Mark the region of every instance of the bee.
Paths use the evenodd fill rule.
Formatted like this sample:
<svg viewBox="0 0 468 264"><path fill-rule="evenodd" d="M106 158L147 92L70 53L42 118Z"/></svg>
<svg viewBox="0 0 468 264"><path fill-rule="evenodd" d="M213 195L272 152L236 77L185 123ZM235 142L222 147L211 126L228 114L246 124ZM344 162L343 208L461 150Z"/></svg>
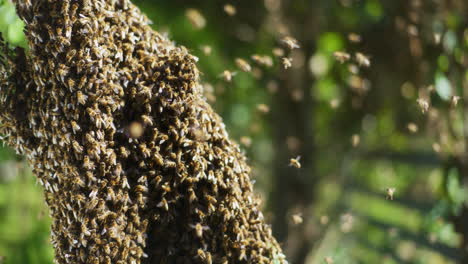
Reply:
<svg viewBox="0 0 468 264"><path fill-rule="evenodd" d="M283 59L282 57L282 62L284 69L288 69L288 68L292 67L292 58L290 58L284 57Z"/></svg>
<svg viewBox="0 0 468 264"><path fill-rule="evenodd" d="M363 54L359 52L358 52L355 54L356 60L360 66L362 66L369 67L371 63L369 58Z"/></svg>
<svg viewBox="0 0 468 264"><path fill-rule="evenodd" d="M285 36L281 41L287 48L291 50L295 49L300 48L300 45L299 45L297 40L289 36Z"/></svg>
<svg viewBox="0 0 468 264"><path fill-rule="evenodd" d="M165 198L163 198L160 203L157 204L157 208L158 207L162 208L161 207L165 209L165 211L168 211L169 209L168 204Z"/></svg>
<svg viewBox="0 0 468 264"><path fill-rule="evenodd" d="M356 134L352 135L351 139L351 143L353 147L357 147L359 145L360 141L360 136Z"/></svg>
<svg viewBox="0 0 468 264"><path fill-rule="evenodd" d="M68 52L67 53L66 58L66 62L70 63L70 62L75 56L77 52L75 49L73 49Z"/></svg>
<svg viewBox="0 0 468 264"><path fill-rule="evenodd" d="M147 158L151 156L151 151L147 146L146 144L140 144L139 146L140 150L144 157L145 158Z"/></svg>
<svg viewBox="0 0 468 264"><path fill-rule="evenodd" d="M207 45L203 45L202 47L201 45L201 49L203 53L207 56L211 55L212 51L212 47Z"/></svg>
<svg viewBox="0 0 468 264"><path fill-rule="evenodd" d="M339 51L335 51L333 54L336 60L340 62L341 63L343 63L347 61L351 58L351 55L345 52Z"/></svg>
<svg viewBox="0 0 468 264"><path fill-rule="evenodd" d="M199 223L198 223L194 225L190 224L189 226L194 229L195 233L198 238L202 238L203 236L203 231L205 231L211 229L207 226L203 226Z"/></svg>
<svg viewBox="0 0 468 264"><path fill-rule="evenodd" d="M396 189L397 188L391 187L387 188L386 189L386 199L391 200L395 199L394 198L394 196Z"/></svg>
<svg viewBox="0 0 468 264"><path fill-rule="evenodd" d="M247 147L250 147L252 143L252 142L251 138L246 136L242 136L240 139L241 144L242 144Z"/></svg>
<svg viewBox="0 0 468 264"><path fill-rule="evenodd" d="M78 125L76 121L71 121L71 125L73 133L75 133L81 129L79 125Z"/></svg>
<svg viewBox="0 0 468 264"><path fill-rule="evenodd" d="M418 130L418 126L414 123L409 123L407 126L408 130L412 133L416 133Z"/></svg>
<svg viewBox="0 0 468 264"><path fill-rule="evenodd" d="M233 16L235 15L237 11L235 7L236 6L234 6L230 4L225 4L224 6L224 10L229 16Z"/></svg>
<svg viewBox="0 0 468 264"><path fill-rule="evenodd" d="M225 81L230 82L232 81L233 76L234 76L238 73L234 72L231 72L227 70L226 70L222 73L222 77L223 77Z"/></svg>
<svg viewBox="0 0 468 264"><path fill-rule="evenodd" d="M83 168L90 170L94 170L95 168L94 162L91 161L89 157L90 156L85 156L83 159L83 165L82 163Z"/></svg>
<svg viewBox="0 0 468 264"><path fill-rule="evenodd" d="M139 185L135 186L135 192L147 193L148 192L148 188L146 186L142 185Z"/></svg>
<svg viewBox="0 0 468 264"><path fill-rule="evenodd" d="M324 260L326 263L327 264L333 264L334 262L332 258L328 256L324 258Z"/></svg>
<svg viewBox="0 0 468 264"><path fill-rule="evenodd" d="M292 221L294 225L298 225L303 223L303 219L301 214L294 214L291 216L292 220Z"/></svg>
<svg viewBox="0 0 468 264"><path fill-rule="evenodd" d="M245 72L251 72L252 68L249 63L246 60L239 58L238 57L235 61L236 64L238 68Z"/></svg>
<svg viewBox="0 0 468 264"><path fill-rule="evenodd" d="M455 107L457 106L460 99L461 99L460 96L453 95L455 96L452 96L451 100L451 104L454 108Z"/></svg>
<svg viewBox="0 0 468 264"><path fill-rule="evenodd" d="M355 33L350 33L349 35L348 33L348 38L351 42L356 43L362 42L361 41L361 36Z"/></svg>
<svg viewBox="0 0 468 264"><path fill-rule="evenodd" d="M192 25L194 27L197 29L201 29L205 27L206 25L206 20L203 16L198 10L194 9L190 8L192 9L187 9L185 14L187 18Z"/></svg>
<svg viewBox="0 0 468 264"><path fill-rule="evenodd" d="M294 167L298 169L302 168L301 167L300 158L302 157L298 156L295 158L291 158L290 161L289 166Z"/></svg>
<svg viewBox="0 0 468 264"><path fill-rule="evenodd" d="M262 113L268 113L270 110L269 106L268 106L265 104L258 104L257 106L257 110L261 112Z"/></svg>
<svg viewBox="0 0 468 264"><path fill-rule="evenodd" d="M273 66L273 61L271 57L266 55L262 56L256 54L251 56L252 60L253 60L257 63L264 66L269 67Z"/></svg>
<svg viewBox="0 0 468 264"><path fill-rule="evenodd" d="M143 122L144 125L148 126L152 126L153 124L153 118L147 115L142 115L141 118Z"/></svg>
<svg viewBox="0 0 468 264"><path fill-rule="evenodd" d="M126 148L122 146L121 148L120 146L120 153L123 158L127 158L130 154L127 148Z"/></svg>
<svg viewBox="0 0 468 264"><path fill-rule="evenodd" d="M129 127L129 133L131 138L135 138L135 139L139 138L143 135L144 131L144 128L141 123L135 121L131 123Z"/></svg>
<svg viewBox="0 0 468 264"><path fill-rule="evenodd" d="M421 110L423 114L428 112L429 108L429 102L426 100L422 98L418 98L420 99L417 99L417 103Z"/></svg>
<svg viewBox="0 0 468 264"><path fill-rule="evenodd" d="M277 57L281 57L285 55L285 53L283 49L279 48L274 48L272 51L275 56Z"/></svg>
<svg viewBox="0 0 468 264"><path fill-rule="evenodd" d="M78 142L74 140L72 143L72 145L75 151L79 154L81 154L83 152L83 148Z"/></svg>

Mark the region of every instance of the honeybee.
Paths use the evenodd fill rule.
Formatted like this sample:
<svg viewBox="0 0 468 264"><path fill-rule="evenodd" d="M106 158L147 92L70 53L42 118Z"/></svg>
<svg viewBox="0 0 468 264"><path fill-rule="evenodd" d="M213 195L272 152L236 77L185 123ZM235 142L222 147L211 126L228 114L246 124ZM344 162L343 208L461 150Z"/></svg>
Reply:
<svg viewBox="0 0 468 264"><path fill-rule="evenodd" d="M256 54L251 56L252 60L253 60L257 63L264 66L269 67L273 66L273 61L271 57L266 55L262 56Z"/></svg>
<svg viewBox="0 0 468 264"><path fill-rule="evenodd" d="M195 235L196 233L197 237L202 238L203 236L203 231L205 231L211 229L207 226L203 226L199 223L198 223L194 225L190 224L190 227L194 229L195 231Z"/></svg>
<svg viewBox="0 0 468 264"><path fill-rule="evenodd" d="M325 257L324 259L326 263L327 264L333 264L334 262L332 258L330 257Z"/></svg>
<svg viewBox="0 0 468 264"><path fill-rule="evenodd" d="M269 106L268 106L265 104L258 104L257 106L257 110L261 112L262 113L268 113L270 110Z"/></svg>
<svg viewBox="0 0 468 264"><path fill-rule="evenodd" d="M370 59L366 56L363 54L359 52L358 52L355 54L356 60L360 66L362 66L369 67L371 63L370 64Z"/></svg>
<svg viewBox="0 0 468 264"><path fill-rule="evenodd" d="M272 51L275 56L280 57L284 56L285 53L283 49L279 48L274 48Z"/></svg>
<svg viewBox="0 0 468 264"><path fill-rule="evenodd" d="M83 152L83 148L78 142L74 140L72 143L72 145L75 151L80 154Z"/></svg>
<svg viewBox="0 0 468 264"><path fill-rule="evenodd" d="M303 219L301 214L294 214L291 216L292 220L292 221L294 225L298 225L303 223Z"/></svg>
<svg viewBox="0 0 468 264"><path fill-rule="evenodd" d="M284 69L288 69L288 68L292 67L292 58L290 58L284 57L283 59L282 57L282 62Z"/></svg>
<svg viewBox="0 0 468 264"><path fill-rule="evenodd" d="M299 45L297 40L289 36L285 36L281 41L287 48L291 50L295 49L300 48L300 45Z"/></svg>
<svg viewBox="0 0 468 264"><path fill-rule="evenodd" d="M296 158L291 158L290 161L289 166L290 166L294 167L298 169L302 167L301 166L300 160L301 156L297 156Z"/></svg>
<svg viewBox="0 0 468 264"><path fill-rule="evenodd" d="M391 200L395 199L394 198L394 196L396 189L397 188L392 187L390 187L386 189L386 199Z"/></svg>
<svg viewBox="0 0 468 264"><path fill-rule="evenodd" d="M414 123L409 123L407 126L408 130L412 133L416 133L418 130L418 126Z"/></svg>
<svg viewBox="0 0 468 264"><path fill-rule="evenodd" d="M352 42L357 43L361 42L361 36L355 33L352 33L348 34L348 39Z"/></svg>
<svg viewBox="0 0 468 264"><path fill-rule="evenodd" d="M75 133L81 129L79 125L78 125L76 121L71 121L71 124L73 133Z"/></svg>
<svg viewBox="0 0 468 264"><path fill-rule="evenodd" d="M429 102L426 100L422 98L418 98L420 99L417 99L417 103L419 106L422 112L423 113L427 113L429 109Z"/></svg>
<svg viewBox="0 0 468 264"><path fill-rule="evenodd" d="M225 6L224 4L224 10L229 16L233 16L235 15L237 11L235 7L236 6L234 6L230 4L226 4Z"/></svg>
<svg viewBox="0 0 468 264"><path fill-rule="evenodd" d="M141 118L144 124L148 126L152 126L153 124L153 118L147 115L142 115Z"/></svg>
<svg viewBox="0 0 468 264"><path fill-rule="evenodd" d="M356 134L354 134L353 136L352 134L351 141L353 147L357 147L359 145L360 141L360 136Z"/></svg>
<svg viewBox="0 0 468 264"><path fill-rule="evenodd" d="M144 131L144 129L141 123L135 121L131 123L129 127L129 133L131 138L135 138L135 139L139 138L143 135Z"/></svg>
<svg viewBox="0 0 468 264"><path fill-rule="evenodd" d="M120 153L123 158L127 158L130 154L127 148L126 148L122 146L121 148L120 146Z"/></svg>
<svg viewBox="0 0 468 264"><path fill-rule="evenodd" d="M451 104L454 108L455 107L457 106L460 99L461 99L460 96L454 96L456 95L452 96L451 100Z"/></svg>
<svg viewBox="0 0 468 264"><path fill-rule="evenodd" d="M190 8L192 9L186 9L186 16L189 21L192 25L194 27L197 29L201 29L205 27L206 25L206 20L203 16L198 10Z"/></svg>
<svg viewBox="0 0 468 264"><path fill-rule="evenodd" d="M201 45L201 49L202 51L206 56L211 55L212 51L212 47L207 45L203 45L202 47Z"/></svg>
<svg viewBox="0 0 468 264"><path fill-rule="evenodd" d="M232 81L233 76L234 76L238 73L234 72L231 72L227 70L226 70L222 73L222 77L223 77L225 81L230 82Z"/></svg>
<svg viewBox="0 0 468 264"><path fill-rule="evenodd" d="M336 60L340 62L341 63L343 63L347 61L351 58L351 55L345 52L339 51L335 51L333 54Z"/></svg>
<svg viewBox="0 0 468 264"><path fill-rule="evenodd" d="M238 57L235 61L236 64L239 68L240 69L245 72L249 72L253 69L252 68L249 63L246 60L239 58Z"/></svg>

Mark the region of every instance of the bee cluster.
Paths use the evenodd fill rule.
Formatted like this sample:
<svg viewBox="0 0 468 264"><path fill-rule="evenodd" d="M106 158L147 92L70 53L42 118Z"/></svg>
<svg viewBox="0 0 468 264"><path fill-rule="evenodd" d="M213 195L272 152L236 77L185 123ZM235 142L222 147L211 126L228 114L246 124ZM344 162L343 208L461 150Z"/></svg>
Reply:
<svg viewBox="0 0 468 264"><path fill-rule="evenodd" d="M45 198L53 219L51 239L56 253L56 263L117 263L288 263L258 208L260 203L254 196L249 176L250 170L238 146L229 139L222 120L203 99L195 57L150 28L150 22L129 0L15 0L17 11L26 24L25 30L29 46L28 52L18 48L12 52L1 40L0 75L0 133L7 135L6 142L27 157L45 191Z"/></svg>

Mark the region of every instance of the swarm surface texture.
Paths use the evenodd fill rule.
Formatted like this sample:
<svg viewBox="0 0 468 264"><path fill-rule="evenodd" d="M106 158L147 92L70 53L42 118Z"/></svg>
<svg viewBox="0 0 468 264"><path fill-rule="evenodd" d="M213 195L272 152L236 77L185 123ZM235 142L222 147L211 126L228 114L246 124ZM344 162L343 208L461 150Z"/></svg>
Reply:
<svg viewBox="0 0 468 264"><path fill-rule="evenodd" d="M1 132L8 144L27 157L45 191L45 198L53 219L51 240L56 252L55 263L123 264L163 263L286 263L280 248L264 221L249 178L250 170L238 146L229 139L221 119L204 100L199 83L199 74L193 56L150 28L148 19L128 0L16 0L17 13L24 21L29 50L11 49L2 41L0 69L0 112Z"/></svg>

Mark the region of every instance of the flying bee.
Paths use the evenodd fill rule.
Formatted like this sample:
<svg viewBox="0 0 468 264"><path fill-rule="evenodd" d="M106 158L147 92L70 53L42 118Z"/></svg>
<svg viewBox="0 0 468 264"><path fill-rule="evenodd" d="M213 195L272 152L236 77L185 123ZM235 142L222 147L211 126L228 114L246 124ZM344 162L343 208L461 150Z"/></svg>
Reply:
<svg viewBox="0 0 468 264"><path fill-rule="evenodd" d="M281 41L287 48L291 50L295 49L300 48L300 45L299 45L297 40L289 36L285 36Z"/></svg>
<svg viewBox="0 0 468 264"><path fill-rule="evenodd" d="M325 257L324 259L326 264L333 264L334 262L332 258L330 257Z"/></svg>
<svg viewBox="0 0 468 264"><path fill-rule="evenodd" d="M279 48L274 48L272 51L275 56L277 57L281 57L285 55L285 53L283 49Z"/></svg>
<svg viewBox="0 0 468 264"><path fill-rule="evenodd" d="M455 107L457 106L460 99L461 99L460 96L453 95L455 96L452 96L451 100L451 104L454 108Z"/></svg>
<svg viewBox="0 0 468 264"><path fill-rule="evenodd" d="M250 147L252 143L252 142L251 138L246 136L242 136L240 139L240 143L247 147Z"/></svg>
<svg viewBox="0 0 468 264"><path fill-rule="evenodd" d="M291 217L292 221L294 225L298 225L303 223L303 219L301 214L297 213L299 214L293 214Z"/></svg>
<svg viewBox="0 0 468 264"><path fill-rule="evenodd" d="M224 10L229 16L233 16L235 15L237 11L235 7L236 6L234 6L230 4L225 4L224 6Z"/></svg>
<svg viewBox="0 0 468 264"><path fill-rule="evenodd" d="M359 52L358 52L355 54L356 60L360 66L362 66L369 67L371 63L369 58L363 54Z"/></svg>
<svg viewBox="0 0 468 264"><path fill-rule="evenodd" d="M291 158L290 161L289 166L297 168L297 169L301 168L301 165L300 160L301 156L297 156L296 158Z"/></svg>
<svg viewBox="0 0 468 264"><path fill-rule="evenodd" d="M288 68L292 67L292 58L283 57L282 60L282 62L284 69L288 69Z"/></svg>
<svg viewBox="0 0 468 264"><path fill-rule="evenodd" d="M135 121L131 123L129 127L129 133L131 138L135 138L135 139L139 138L143 135L144 131L144 129L141 123Z"/></svg>
<svg viewBox="0 0 468 264"><path fill-rule="evenodd" d="M350 33L349 35L348 33L348 38L351 42L356 43L362 42L361 41L361 36L355 33Z"/></svg>
<svg viewBox="0 0 468 264"><path fill-rule="evenodd" d="M245 72L250 72L252 69L251 65L245 60L240 58L237 58L235 61L236 64L238 68Z"/></svg>
<svg viewBox="0 0 468 264"><path fill-rule="evenodd" d="M267 67L269 67L273 66L273 61L271 57L266 55L262 56L255 54L251 56L252 60L253 60L258 64L263 65Z"/></svg>
<svg viewBox="0 0 468 264"><path fill-rule="evenodd" d="M351 143L353 147L357 147L359 145L360 141L360 136L357 134L353 134L355 135L352 135L351 139Z"/></svg>
<svg viewBox="0 0 468 264"><path fill-rule="evenodd" d="M407 126L408 130L412 133L414 133L418 132L418 126L414 123L409 123Z"/></svg>
<svg viewBox="0 0 468 264"><path fill-rule="evenodd" d="M351 55L345 52L339 51L335 51L333 54L333 55L337 61L340 61L338 62L343 63L347 61L351 58Z"/></svg>
<svg viewBox="0 0 468 264"><path fill-rule="evenodd" d="M200 47L200 48L205 55L207 56L211 55L212 51L212 47L208 45L204 45Z"/></svg>
<svg viewBox="0 0 468 264"><path fill-rule="evenodd" d="M231 82L233 77L234 76L238 73L234 72L231 72L227 70L225 70L222 74L223 79L228 82Z"/></svg>
<svg viewBox="0 0 468 264"><path fill-rule="evenodd" d="M206 25L206 20L203 16L198 10L194 9L190 8L192 9L187 9L185 14L187 18L192 25L194 27L197 29L201 29L205 27Z"/></svg>
<svg viewBox="0 0 468 264"><path fill-rule="evenodd" d="M269 106L265 104L258 104L257 106L257 110L261 112L261 113L265 113L265 114L269 112L270 110Z"/></svg>
<svg viewBox="0 0 468 264"><path fill-rule="evenodd" d="M417 103L421 110L423 114L428 112L429 108L429 102L426 100L422 98L418 98L420 99L417 99Z"/></svg>
<svg viewBox="0 0 468 264"><path fill-rule="evenodd" d="M387 188L386 189L386 199L391 200L395 199L394 198L394 196L396 189L397 188L391 187Z"/></svg>

